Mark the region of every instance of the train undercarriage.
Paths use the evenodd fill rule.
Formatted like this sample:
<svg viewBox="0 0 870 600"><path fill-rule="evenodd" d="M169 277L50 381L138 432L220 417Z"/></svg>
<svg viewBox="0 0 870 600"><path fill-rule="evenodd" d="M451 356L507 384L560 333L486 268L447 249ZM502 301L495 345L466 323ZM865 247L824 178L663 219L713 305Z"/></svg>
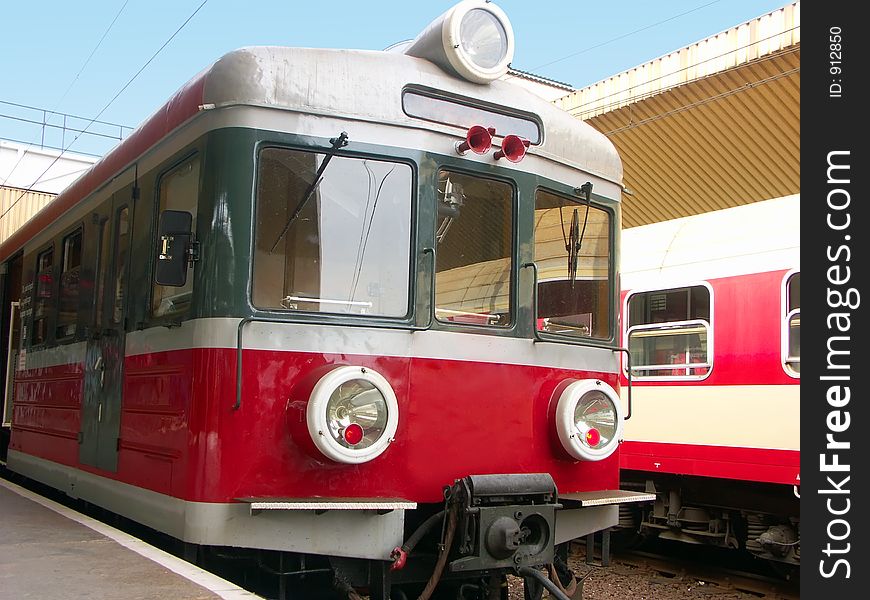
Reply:
<svg viewBox="0 0 870 600"><path fill-rule="evenodd" d="M619 530L634 531L642 538L654 537L686 543L711 545L741 551L770 562L780 568L800 565L799 496L792 486L731 480L625 471L622 477L622 487L656 494L656 502L639 505L626 505L620 508Z"/></svg>

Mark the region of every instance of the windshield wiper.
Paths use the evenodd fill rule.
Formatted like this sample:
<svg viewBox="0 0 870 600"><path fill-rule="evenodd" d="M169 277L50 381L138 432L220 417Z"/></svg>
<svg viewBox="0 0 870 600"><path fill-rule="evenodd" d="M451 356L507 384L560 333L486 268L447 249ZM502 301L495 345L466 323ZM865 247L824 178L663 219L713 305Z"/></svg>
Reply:
<svg viewBox="0 0 870 600"><path fill-rule="evenodd" d="M568 276L572 288L575 281L578 267L580 252L588 221L589 211L591 200L591 193L593 185L591 182L587 182L579 188L575 188L575 192L585 194L586 209L582 231L579 229L578 209L574 209L568 238L566 242L566 250L568 253Z"/></svg>
<svg viewBox="0 0 870 600"><path fill-rule="evenodd" d="M293 212L288 219L282 231L277 238L270 250L270 254L272 254L280 241L286 233L293 222L299 215L315 192L322 180L322 175L332 158L338 150L348 144L348 136L347 132L342 131L338 137L330 139L331 148L326 151L323 161L318 169L312 182L307 189L301 200L297 205Z"/></svg>
<svg viewBox="0 0 870 600"><path fill-rule="evenodd" d="M576 279L576 275L579 259L579 252L580 248L579 237L578 209L574 208L573 212L566 249L568 253L568 278L572 287Z"/></svg>

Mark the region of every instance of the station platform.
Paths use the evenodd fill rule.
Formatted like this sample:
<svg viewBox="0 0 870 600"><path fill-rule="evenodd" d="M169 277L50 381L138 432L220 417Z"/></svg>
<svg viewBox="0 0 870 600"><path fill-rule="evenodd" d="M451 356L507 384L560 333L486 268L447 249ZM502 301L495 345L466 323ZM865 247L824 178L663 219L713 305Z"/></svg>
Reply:
<svg viewBox="0 0 870 600"><path fill-rule="evenodd" d="M0 479L0 600L42 599L47 598L115 600L256 600L260 597L134 537L29 491L6 480Z"/></svg>

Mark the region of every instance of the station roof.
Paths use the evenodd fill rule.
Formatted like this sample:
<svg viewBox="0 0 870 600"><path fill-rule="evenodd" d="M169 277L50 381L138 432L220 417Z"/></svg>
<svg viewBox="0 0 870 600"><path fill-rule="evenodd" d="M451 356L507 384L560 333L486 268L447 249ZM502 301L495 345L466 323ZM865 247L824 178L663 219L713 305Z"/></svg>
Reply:
<svg viewBox="0 0 870 600"><path fill-rule="evenodd" d="M606 134L616 146L622 158L624 171L623 227L637 226L799 193L800 184L800 2L796 2L570 94L556 101L557 105Z"/></svg>

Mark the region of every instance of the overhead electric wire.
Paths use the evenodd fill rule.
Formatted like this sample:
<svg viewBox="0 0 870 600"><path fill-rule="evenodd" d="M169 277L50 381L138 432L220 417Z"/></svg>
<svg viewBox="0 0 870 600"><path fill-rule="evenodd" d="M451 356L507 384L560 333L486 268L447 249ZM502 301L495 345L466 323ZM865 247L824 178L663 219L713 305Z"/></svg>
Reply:
<svg viewBox="0 0 870 600"><path fill-rule="evenodd" d="M121 7L110 24L109 25L96 45L89 55L84 63L58 102L58 105L64 100L66 96L78 80L80 76L112 28L129 2L129 0L125 0L124 4Z"/></svg>
<svg viewBox="0 0 870 600"><path fill-rule="evenodd" d="M642 101L673 89L680 86L676 85L658 90L634 96L629 99L617 100L605 105L598 106L588 109L585 111L578 108L573 108L566 111L571 115L581 119L592 118L591 116L584 118L580 116L585 112L594 112L598 115ZM799 71L799 67L776 73L758 81L750 82L729 91L741 91L767 82ZM799 52L799 49L793 49L781 54L767 56L756 60L753 64L757 65L763 62L770 61L787 54Z"/></svg>
<svg viewBox="0 0 870 600"><path fill-rule="evenodd" d="M130 0L125 0L124 3L104 32L102 36L74 78L55 105L55 108L50 112L57 115L56 111L59 107L82 73L112 28ZM32 142L20 155L18 159L4 179L7 182L23 159L27 152L33 144Z"/></svg>
<svg viewBox="0 0 870 600"><path fill-rule="evenodd" d="M720 54L656 77L583 103L568 109L569 114L575 116L584 112L583 108L613 97L623 95L639 87L646 87L653 83L699 66L712 61L717 60L780 36L785 35L800 28L800 24L784 31L774 34ZM604 111L624 103L637 101L649 96L657 94L682 84L682 82L671 86L636 96L632 96L630 100L621 99L609 104L597 106L589 110ZM789 53L798 52L797 47L778 54L769 54L760 58L754 59L758 63L776 58Z"/></svg>
<svg viewBox="0 0 870 600"><path fill-rule="evenodd" d="M712 1L684 12L672 16L668 18L621 35L570 54L532 68L533 71L546 67L590 51L604 46L641 32L663 24L692 13L717 3L722 0L712 0Z"/></svg>
<svg viewBox="0 0 870 600"><path fill-rule="evenodd" d="M85 130L72 128L64 125L60 125L12 115L0 113L0 118L31 124L40 125L47 128L58 129L75 133L85 133ZM118 140L122 139L120 134L117 136L104 133L90 132L86 132L91 136L108 138ZM122 128L132 129L133 128L118 124L110 124ZM33 144L31 141L22 154L26 153ZM11 170L6 179L13 174ZM55 113L51 111L54 114L62 115L65 113ZM109 124L105 122L100 122L103 124ZM66 116L73 116L71 115L63 115Z"/></svg>
<svg viewBox="0 0 870 600"><path fill-rule="evenodd" d="M63 155L89 128L114 102L132 83L156 57L177 35L193 18L203 7L209 0L203 0L203 1L133 76L98 113L88 124L59 154L25 191L0 215L1 220L32 188L57 162Z"/></svg>
<svg viewBox="0 0 870 600"><path fill-rule="evenodd" d="M24 104L4 100L0 100L0 104L22 108L38 112L42 112L65 116L85 121L89 118L78 115L67 113L57 112L57 109L51 110ZM94 123L118 127L132 129L132 127L116 123L105 121L95 120Z"/></svg>
<svg viewBox="0 0 870 600"><path fill-rule="evenodd" d="M760 80L751 82L718 94L689 103L666 112L657 114L651 117L637 121L623 127L608 131L602 133L609 136L676 114L695 107L726 98L752 88L769 83L778 79L800 72L800 67L794 67L794 68L769 76Z"/></svg>
<svg viewBox="0 0 870 600"><path fill-rule="evenodd" d="M9 137L0 137L0 141L4 141L22 145L26 145L30 143L30 142ZM102 156L99 154L89 153L87 152L79 151L75 154L82 156L88 156L98 159ZM62 150L62 148L57 147L45 144L40 147L47 148L51 150ZM10 187L16 187L14 186L7 186Z"/></svg>

